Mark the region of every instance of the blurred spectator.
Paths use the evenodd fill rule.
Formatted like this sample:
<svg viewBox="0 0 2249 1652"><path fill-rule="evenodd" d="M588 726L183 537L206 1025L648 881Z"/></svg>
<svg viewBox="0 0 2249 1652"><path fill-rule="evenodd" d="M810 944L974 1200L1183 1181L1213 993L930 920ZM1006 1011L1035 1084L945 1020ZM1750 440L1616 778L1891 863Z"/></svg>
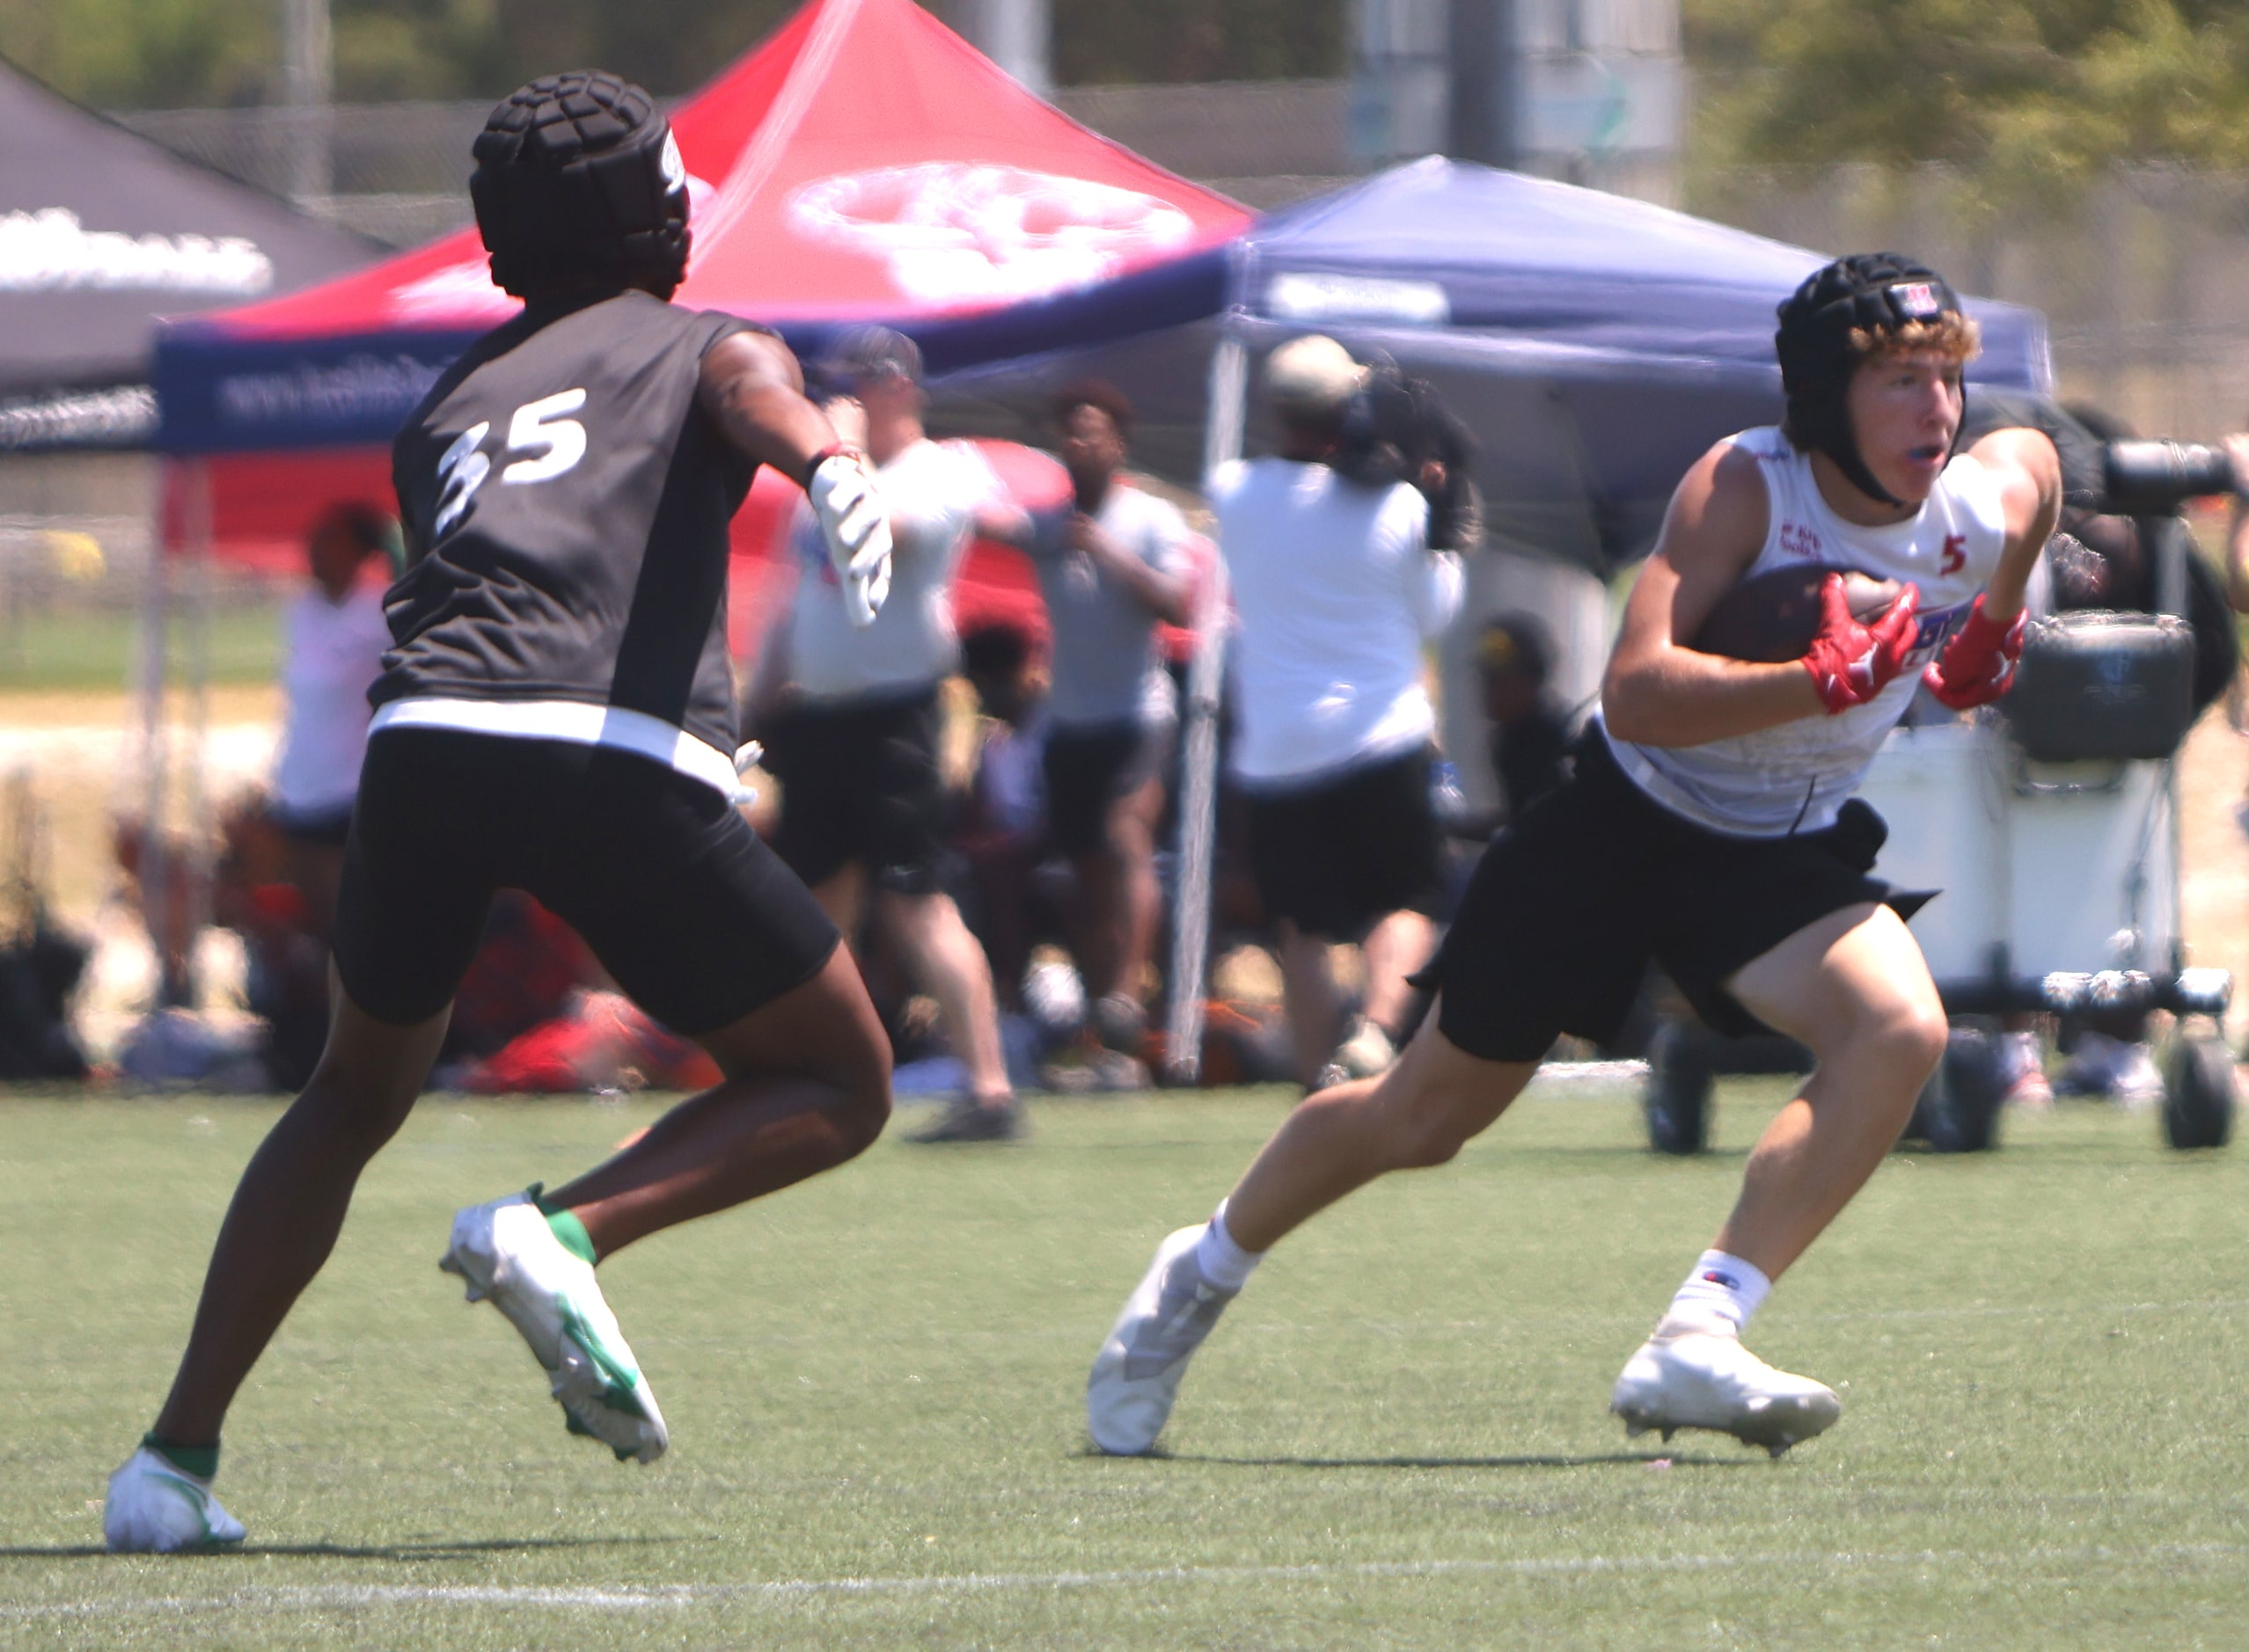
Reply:
<svg viewBox="0 0 2249 1652"><path fill-rule="evenodd" d="M1030 636L1018 626L994 624L968 631L961 637L962 670L975 691L985 721L966 804L953 839L967 865L971 925L985 949L1002 1008L1020 1012L1022 989L1032 947L1047 928L1033 876L1047 844L1047 804L1042 760L1048 736L1047 697Z"/></svg>
<svg viewBox="0 0 2249 1652"><path fill-rule="evenodd" d="M855 935L867 902L916 981L935 999L954 1051L967 1070L967 1092L921 1141L1001 1140L1021 1133L1021 1117L1004 1064L989 961L941 883L949 799L939 771L940 687L958 663L948 589L972 533L1021 545L1028 530L1022 511L997 499L990 471L973 452L929 441L923 428L920 352L909 338L885 327L853 328L822 365L824 376L851 397L832 408L840 432L861 423L894 539L893 586L876 619L862 629L850 623L842 590L808 514L798 525L801 574L786 630L769 642L749 711L770 771L781 781L780 820L773 844L847 936Z"/></svg>
<svg viewBox="0 0 2249 1652"><path fill-rule="evenodd" d="M1161 893L1154 866L1154 836L1165 806L1163 780L1176 721L1176 695L1158 651L1158 624L1187 626L1193 618L1186 526L1176 508L1121 477L1133 418L1130 402L1110 384L1088 381L1064 389L1053 403L1059 452L1073 485L1070 506L1034 518L1029 546L1054 632L1044 777L1051 847L1072 862L1078 885L1072 942L1100 1047L1127 1060L1104 1068L1112 1087L1140 1087L1146 1077L1134 1057L1144 1042L1151 955L1161 916Z"/></svg>
<svg viewBox="0 0 2249 1652"><path fill-rule="evenodd" d="M1354 485L1331 467L1347 407L1365 373L1335 341L1315 334L1284 343L1265 363L1264 390L1280 431L1280 455L1221 465L1208 481L1238 612L1239 735L1231 749L1232 773L1249 800L1252 865L1264 909L1279 931L1286 1009L1300 1078L1310 1085L1380 1071L1391 1063L1412 1004L1407 976L1428 959L1434 938L1429 916L1440 898L1440 837L1430 795L1434 713L1424 683L1423 645L1451 619L1461 595L1458 559L1427 547L1428 502L1410 484ZM1357 940L1364 951L1366 985L1359 1017L1343 1029L1329 944Z"/></svg>
<svg viewBox="0 0 2249 1652"><path fill-rule="evenodd" d="M2249 613L2249 433L2236 433L2224 439L2234 468L2236 485L2229 530L2226 563L2228 593L2231 604L2237 611Z"/></svg>
<svg viewBox="0 0 2249 1652"><path fill-rule="evenodd" d="M1549 688L1555 653L1550 633L1541 621L1527 613L1509 613L1493 619L1480 635L1476 655L1484 713L1492 725L1491 754L1509 818L1518 818L1531 803L1569 777L1571 741L1569 708L1560 704Z"/></svg>
<svg viewBox="0 0 2249 1652"><path fill-rule="evenodd" d="M305 543L311 584L288 609L282 683L286 701L282 742L273 780L269 815L287 840L290 881L303 895L311 932L325 940L332 932L337 888L371 715L366 691L381 673L381 655L392 646L379 583L361 577L370 557L392 558L399 544L396 519L364 503L344 502L332 506L317 519Z"/></svg>

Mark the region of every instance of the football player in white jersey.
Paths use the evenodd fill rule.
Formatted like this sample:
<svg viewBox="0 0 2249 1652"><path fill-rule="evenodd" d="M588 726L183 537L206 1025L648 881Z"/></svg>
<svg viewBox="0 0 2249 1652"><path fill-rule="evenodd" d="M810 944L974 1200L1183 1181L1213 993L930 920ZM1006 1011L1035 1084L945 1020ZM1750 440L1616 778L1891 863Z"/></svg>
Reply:
<svg viewBox="0 0 2249 1652"><path fill-rule="evenodd" d="M1168 1237L1097 1356L1088 1385L1088 1424L1096 1445L1117 1454L1149 1451L1166 1421L1189 1358L1267 1249L1330 1203L1388 1171L1440 1166L1497 1119L1528 1082L1557 1034L1603 1038L1616 1030L1652 957L1721 1031L1773 1027L1809 1046L1818 1067L1756 1144L1735 1206L1615 1385L1611 1405L1633 1433L1700 1427L1780 1451L1834 1423L1840 1402L1825 1385L1773 1369L1742 1346L1741 1331L1768 1290L1852 1197L1895 1141L1946 1042L1946 1019L1918 947L1872 867L1882 825L1850 793L1920 679L1957 709L2004 693L2020 647L2025 584L2060 508L2060 461L2044 435L2006 428L1955 452L1975 329L1941 277L1908 259L1879 253L1840 259L1814 274L1779 311L1786 422L1719 442L1685 475L1630 602L1603 684L1606 727L1589 730L1572 779L1531 807L1485 853L1444 948L1422 978L1439 991L1435 1009L1393 1070L1311 1095L1293 1112L1209 1220ZM1772 665L1720 657L1688 646L1720 600L1747 574L1791 562L1877 571L1908 586L1888 612L1862 622L1829 577L1819 632L1803 658Z"/></svg>

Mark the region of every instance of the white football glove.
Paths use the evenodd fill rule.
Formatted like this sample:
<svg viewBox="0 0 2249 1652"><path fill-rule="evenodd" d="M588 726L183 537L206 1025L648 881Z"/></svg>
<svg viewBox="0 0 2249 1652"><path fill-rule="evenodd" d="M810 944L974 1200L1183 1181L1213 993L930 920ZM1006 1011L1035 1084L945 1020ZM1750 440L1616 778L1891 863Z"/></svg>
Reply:
<svg viewBox="0 0 2249 1652"><path fill-rule="evenodd" d="M853 623L861 628L872 624L888 595L890 584L892 543L890 528L874 484L873 475L862 455L838 450L823 458L809 475L805 488L826 544L831 562L842 582L846 610Z"/></svg>

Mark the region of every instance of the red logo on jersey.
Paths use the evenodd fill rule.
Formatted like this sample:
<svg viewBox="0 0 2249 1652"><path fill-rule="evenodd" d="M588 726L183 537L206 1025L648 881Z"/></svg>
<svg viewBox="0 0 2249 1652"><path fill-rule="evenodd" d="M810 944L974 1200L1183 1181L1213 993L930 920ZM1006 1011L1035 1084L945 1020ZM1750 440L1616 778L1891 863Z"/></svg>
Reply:
<svg viewBox="0 0 2249 1652"><path fill-rule="evenodd" d="M1780 530L1779 540L1780 547L1784 553L1807 559L1816 559L1821 551L1821 542L1819 535L1814 530L1798 523L1784 521Z"/></svg>
<svg viewBox="0 0 2249 1652"><path fill-rule="evenodd" d="M1940 557L1938 573L1946 576L1958 573L1966 565L1965 536L1961 534L1946 535Z"/></svg>

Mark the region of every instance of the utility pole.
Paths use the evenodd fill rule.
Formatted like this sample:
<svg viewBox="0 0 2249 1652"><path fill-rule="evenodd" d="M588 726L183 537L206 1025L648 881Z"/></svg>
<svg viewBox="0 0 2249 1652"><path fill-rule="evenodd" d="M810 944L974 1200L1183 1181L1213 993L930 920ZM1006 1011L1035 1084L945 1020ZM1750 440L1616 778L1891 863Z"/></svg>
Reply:
<svg viewBox="0 0 2249 1652"><path fill-rule="evenodd" d="M1450 0L1450 98L1447 153L1458 157L1509 169L1518 165L1521 155L1520 111L1521 95L1516 26L1516 0Z"/></svg>
<svg viewBox="0 0 2249 1652"><path fill-rule="evenodd" d="M941 9L966 39L1029 91L1042 98L1050 96L1052 89L1051 61L1051 0L954 0Z"/></svg>
<svg viewBox="0 0 2249 1652"><path fill-rule="evenodd" d="M333 50L329 0L279 0L282 14L285 110L282 130L288 150L284 164L289 195L301 210L323 211L333 192L331 149L333 125Z"/></svg>

